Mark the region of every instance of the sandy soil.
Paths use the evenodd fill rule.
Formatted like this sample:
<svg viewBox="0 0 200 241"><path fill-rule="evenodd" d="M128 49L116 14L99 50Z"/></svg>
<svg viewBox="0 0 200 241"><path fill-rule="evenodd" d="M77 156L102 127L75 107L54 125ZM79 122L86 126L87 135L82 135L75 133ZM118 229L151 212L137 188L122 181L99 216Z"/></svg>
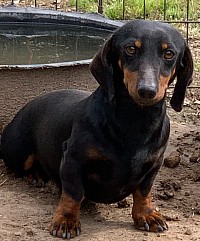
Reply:
<svg viewBox="0 0 200 241"><path fill-rule="evenodd" d="M200 162L200 132L197 131L197 125L181 124L173 121L170 142L166 154L167 157L171 152L176 151L176 155L180 157L176 167L170 168L164 165L160 171L155 183L153 191L154 200L158 208L165 216L168 221L169 230L163 233L150 233L139 231L134 228L131 216L131 207L122 208L118 208L117 204L108 205L98 204L88 204L83 207L81 212L82 232L81 236L73 240L107 240L120 240L154 241L158 240L162 241L167 240L182 240L186 241L193 240L200 240ZM12 173L8 173L5 168L3 162L0 163L0 240L4 241L47 240L59 240L50 236L48 230L51 219L59 197L57 188L50 182L45 188L40 189L36 188L26 179L15 179ZM132 206L132 200L130 196L127 199L129 205ZM175 160L173 152L171 162Z"/></svg>
<svg viewBox="0 0 200 241"><path fill-rule="evenodd" d="M108 205L98 204L88 204L82 208L81 212L82 232L81 236L74 239L75 240L91 241L100 240L104 241L115 240L125 241L129 240L146 241L167 241L170 239L174 241L182 240L186 241L193 240L200 240L200 139L200 125L199 110L200 90L195 88L189 91L185 101L184 110L180 113L175 113L170 107L168 110L171 120L171 134L169 144L166 153L167 158L156 179L153 191L153 197L157 207L165 216L169 226L169 230L163 233L151 233L135 230L131 216L132 197L128 197L127 201L130 207L122 208L118 208L117 204ZM12 173L7 171L2 161L0 159L0 241L23 241L27 240L34 241L50 240L48 241L59 240L50 235L48 230L54 211L59 199L58 189L51 182L44 188L35 188L26 178L22 179L15 179ZM169 90L168 96L170 96L172 90ZM194 84L198 84L197 80Z"/></svg>

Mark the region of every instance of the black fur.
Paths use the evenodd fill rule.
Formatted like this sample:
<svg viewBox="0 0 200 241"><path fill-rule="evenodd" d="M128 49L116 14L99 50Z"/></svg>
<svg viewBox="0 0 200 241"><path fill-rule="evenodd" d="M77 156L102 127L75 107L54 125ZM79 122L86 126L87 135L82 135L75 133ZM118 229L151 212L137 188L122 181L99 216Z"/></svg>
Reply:
<svg viewBox="0 0 200 241"><path fill-rule="evenodd" d="M94 58L90 67L92 73L100 85L92 94L83 91L69 90L56 91L36 98L19 111L13 120L5 129L2 135L2 145L3 159L7 166L20 175L24 175L24 163L30 154L36 154L37 158L34 160L49 179L53 179L63 191L79 202L85 197L97 202L111 203L121 200L130 194L139 187L143 195L147 195L150 191L155 177L161 165L169 134L169 121L166 113L165 96L155 103L145 100L141 105L131 97L123 81L124 76L123 67L132 72L138 71L141 81L147 81L147 66L151 65L153 70L151 77L156 84L158 75L168 76L175 67L177 72L172 76L170 84L177 75L177 81L171 103L176 112L181 110L187 86L190 83L193 69L191 54L183 38L172 26L163 23L139 20L127 23L113 34ZM128 56L124 50L124 46L138 38L142 39L142 46L135 56ZM175 57L169 61L163 60L163 53L160 46L162 41L170 42L170 47L175 53ZM121 61L121 69L117 61Z"/></svg>

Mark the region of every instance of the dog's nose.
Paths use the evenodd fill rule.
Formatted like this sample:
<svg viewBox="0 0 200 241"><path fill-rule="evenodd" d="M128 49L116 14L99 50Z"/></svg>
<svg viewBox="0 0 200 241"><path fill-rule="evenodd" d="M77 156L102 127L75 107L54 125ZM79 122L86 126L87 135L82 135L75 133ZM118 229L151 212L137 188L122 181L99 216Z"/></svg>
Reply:
<svg viewBox="0 0 200 241"><path fill-rule="evenodd" d="M140 87L138 90L138 94L140 98L145 100L149 100L153 99L156 95L156 90L154 88L143 86L144 87Z"/></svg>

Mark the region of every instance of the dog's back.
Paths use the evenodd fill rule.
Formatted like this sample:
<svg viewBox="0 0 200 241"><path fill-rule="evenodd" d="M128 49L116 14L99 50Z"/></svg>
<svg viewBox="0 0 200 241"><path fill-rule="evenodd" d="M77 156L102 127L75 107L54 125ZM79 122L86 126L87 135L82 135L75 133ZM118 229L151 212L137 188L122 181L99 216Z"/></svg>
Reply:
<svg viewBox="0 0 200 241"><path fill-rule="evenodd" d="M72 125L73 117L72 112L77 113L71 110L77 103L90 95L90 93L85 91L71 90L62 90L60 91L55 91L36 98L24 106L17 114L4 130L2 134L1 146L3 159L7 167L8 167L16 172L17 176L23 176L24 172L24 164L28 157L37 151L39 156L40 149L48 153L50 148L61 148L64 134L66 139L70 133L63 133L63 128L60 134L55 128L59 128L59 125L66 126L65 130L70 130L69 126ZM60 154L62 151L54 152ZM38 139L41 143L36 143ZM48 138L48 144L45 142ZM64 104L66 108L62 108ZM55 162L56 160L55 156L50 158L55 158ZM45 139L42 137L45 135ZM57 137L55 142L55 136Z"/></svg>

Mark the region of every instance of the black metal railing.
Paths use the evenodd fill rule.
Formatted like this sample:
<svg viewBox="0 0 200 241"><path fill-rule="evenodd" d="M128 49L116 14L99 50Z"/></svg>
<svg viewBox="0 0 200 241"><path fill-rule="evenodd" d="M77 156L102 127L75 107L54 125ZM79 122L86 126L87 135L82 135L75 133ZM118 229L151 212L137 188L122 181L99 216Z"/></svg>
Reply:
<svg viewBox="0 0 200 241"><path fill-rule="evenodd" d="M186 9L185 17L186 16L184 20L168 20L167 17L167 0L163 0L163 18L158 20L164 21L169 23L178 24L185 24L186 32L186 38L188 42L189 36L189 25L192 24L200 24L200 19L196 20L193 20L189 19L189 15L190 7L191 0L187 0L185 1ZM105 13L104 12L103 4L103 0L98 0L97 4L98 4L97 8L97 12L101 14ZM126 19L126 3L125 5L126 0L122 0L122 10L121 19L124 20ZM148 1L149 0L143 0L143 16L140 16L141 18L146 19L147 17L147 10L146 5ZM54 0L53 4L53 8L57 11L60 7L61 0ZM76 0L75 3L73 10L78 11L80 10L79 7L81 0ZM39 3L39 0L33 0L32 3L32 7L33 5L36 7L41 7ZM10 4L14 5L15 0L11 0L10 3ZM81 11L83 11L83 9L81 6ZM26 6L26 2L25 0L25 4ZM9 0L8 1L5 2L9 2Z"/></svg>
<svg viewBox="0 0 200 241"><path fill-rule="evenodd" d="M128 0L121 0L120 5L121 7L119 12L120 16L118 19L122 20L137 18L147 19L148 18L154 19L178 25L184 33L186 39L189 43L192 48L193 55L196 68L195 67L196 72L195 79L196 85L189 86L192 88L200 88L199 82L200 66L199 51L197 51L199 47L200 31L200 14L198 14L199 9L194 10L193 1L187 0L182 1L181 9L184 9L179 17L173 17L169 15L169 0L163 0L161 10L158 15L153 16L149 10L148 5L150 0L141 0L140 4L142 3L138 16L128 16L129 11L129 7L127 3ZM86 10L81 3L83 3L82 0L74 0L73 5L69 5L69 2L66 0L46 0L46 2L41 0L32 0L26 1L19 1L18 5L26 7L35 7L52 9L56 10L73 11L82 11L87 12L87 8ZM95 0L90 4L96 7L96 12L103 14L106 12L106 5L110 2L107 0ZM2 1L0 0L0 5L4 6L9 4L14 5L16 0L8 0ZM134 3L134 7L137 7L133 0L132 1L132 6ZM64 3L65 5L65 9L60 5ZM196 29L195 36L193 29Z"/></svg>

